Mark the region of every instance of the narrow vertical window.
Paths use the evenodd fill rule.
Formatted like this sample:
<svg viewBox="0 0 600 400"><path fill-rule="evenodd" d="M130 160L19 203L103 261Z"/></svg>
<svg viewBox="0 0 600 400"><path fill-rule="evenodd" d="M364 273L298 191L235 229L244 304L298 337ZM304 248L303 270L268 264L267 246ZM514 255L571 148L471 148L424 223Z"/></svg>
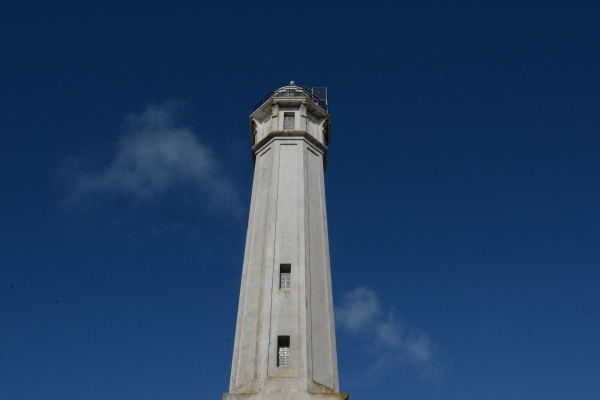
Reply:
<svg viewBox="0 0 600 400"><path fill-rule="evenodd" d="M290 336L278 336L277 348L278 350L277 367L290 367Z"/></svg>
<svg viewBox="0 0 600 400"><path fill-rule="evenodd" d="M280 267L280 289L289 289L291 286L291 265L289 264L281 264Z"/></svg>
<svg viewBox="0 0 600 400"><path fill-rule="evenodd" d="M284 130L295 130L295 116L294 118L295 113L291 112L285 112L284 115Z"/></svg>

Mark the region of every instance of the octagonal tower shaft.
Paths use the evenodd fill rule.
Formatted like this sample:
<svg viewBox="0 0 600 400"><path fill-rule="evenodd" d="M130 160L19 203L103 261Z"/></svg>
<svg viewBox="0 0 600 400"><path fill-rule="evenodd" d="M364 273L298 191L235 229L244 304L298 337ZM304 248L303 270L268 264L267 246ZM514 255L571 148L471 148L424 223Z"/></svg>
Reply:
<svg viewBox="0 0 600 400"><path fill-rule="evenodd" d="M329 399L344 399L348 396L339 392L325 198L324 177L330 121L326 106L303 87L289 86L272 92L250 117L255 168L239 303L229 394L224 394L224 400L243 399L261 400L266 399L305 400L316 398Z"/></svg>

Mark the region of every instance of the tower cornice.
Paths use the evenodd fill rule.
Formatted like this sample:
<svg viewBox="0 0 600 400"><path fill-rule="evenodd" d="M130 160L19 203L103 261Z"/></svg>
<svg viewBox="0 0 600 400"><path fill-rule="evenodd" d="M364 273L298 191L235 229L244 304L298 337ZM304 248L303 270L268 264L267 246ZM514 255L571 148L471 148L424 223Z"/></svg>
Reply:
<svg viewBox="0 0 600 400"><path fill-rule="evenodd" d="M325 172L327 169L327 154L328 148L312 136L305 131L277 131L269 133L270 134L252 147L253 163L256 161L256 156L263 148L267 146L275 140L295 139L293 140L303 139L307 143L311 145L323 155L323 167Z"/></svg>

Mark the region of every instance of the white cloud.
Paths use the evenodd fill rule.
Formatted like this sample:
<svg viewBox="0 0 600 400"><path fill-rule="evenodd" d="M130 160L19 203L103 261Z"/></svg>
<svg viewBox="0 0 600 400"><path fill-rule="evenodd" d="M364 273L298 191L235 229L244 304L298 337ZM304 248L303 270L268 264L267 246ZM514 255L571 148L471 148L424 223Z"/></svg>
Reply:
<svg viewBox="0 0 600 400"><path fill-rule="evenodd" d="M342 298L342 305L336 308L335 313L337 320L345 328L353 332L357 332L363 329L374 321L380 318L381 312L379 299L374 291L367 287L359 287L347 294Z"/></svg>
<svg viewBox="0 0 600 400"><path fill-rule="evenodd" d="M380 377L402 368L412 368L423 379L430 379L437 381L441 376L442 371L437 356L439 346L430 339L426 332L408 325L396 317L393 309L386 311L377 293L371 288L365 286L357 288L343 297L340 304L335 310L337 322L341 328L365 339L368 350L374 359L367 371L372 378Z"/></svg>
<svg viewBox="0 0 600 400"><path fill-rule="evenodd" d="M143 113L126 118L122 136L116 146L114 157L106 167L96 172L84 171L79 167L70 168L68 174L73 184L72 190L67 202L78 202L95 198L104 194L117 194L149 199L164 195L167 191L182 185L198 191L209 204L224 208L233 207L237 202L237 196L233 186L223 173L219 161L205 144L201 142L191 129L177 124L174 118L180 104L174 101L159 105L148 106Z"/></svg>

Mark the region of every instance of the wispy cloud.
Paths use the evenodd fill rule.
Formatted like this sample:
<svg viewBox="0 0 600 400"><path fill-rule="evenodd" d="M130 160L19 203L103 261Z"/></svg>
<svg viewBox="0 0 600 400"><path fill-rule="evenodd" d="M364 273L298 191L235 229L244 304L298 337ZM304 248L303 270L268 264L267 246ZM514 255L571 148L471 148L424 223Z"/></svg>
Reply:
<svg viewBox="0 0 600 400"><path fill-rule="evenodd" d="M338 325L343 329L366 340L365 346L374 359L366 371L374 379L407 367L413 369L421 379L430 379L436 382L441 378L442 370L437 355L439 346L430 339L427 333L417 328L409 326L396 316L393 309L386 310L375 290L365 286L357 288L344 296L335 311Z"/></svg>
<svg viewBox="0 0 600 400"><path fill-rule="evenodd" d="M200 193L206 203L221 208L235 208L237 203L237 195L233 185L224 175L220 162L207 146L201 142L190 128L177 124L175 117L181 105L181 102L172 101L161 105L148 106L141 114L127 116L123 126L123 133L117 144L113 159L104 167L97 171L84 170L79 162L75 162L66 172L72 183L71 193L65 202L70 204L82 202L108 194L116 194L149 199L158 197L175 188L183 185Z"/></svg>

